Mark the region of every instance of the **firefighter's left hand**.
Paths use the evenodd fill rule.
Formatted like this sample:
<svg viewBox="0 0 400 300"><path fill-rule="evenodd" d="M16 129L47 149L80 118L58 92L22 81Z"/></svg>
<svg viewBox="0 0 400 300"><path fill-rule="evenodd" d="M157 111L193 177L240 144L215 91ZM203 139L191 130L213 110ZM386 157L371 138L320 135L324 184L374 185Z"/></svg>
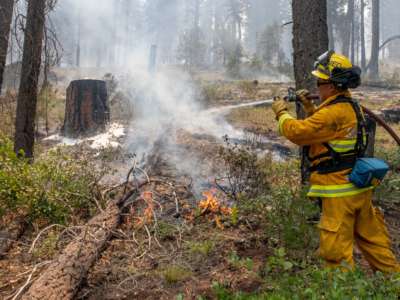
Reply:
<svg viewBox="0 0 400 300"><path fill-rule="evenodd" d="M287 103L283 98L279 97L275 97L272 106L272 108L276 116L277 121L279 118L283 113L288 111L288 108Z"/></svg>

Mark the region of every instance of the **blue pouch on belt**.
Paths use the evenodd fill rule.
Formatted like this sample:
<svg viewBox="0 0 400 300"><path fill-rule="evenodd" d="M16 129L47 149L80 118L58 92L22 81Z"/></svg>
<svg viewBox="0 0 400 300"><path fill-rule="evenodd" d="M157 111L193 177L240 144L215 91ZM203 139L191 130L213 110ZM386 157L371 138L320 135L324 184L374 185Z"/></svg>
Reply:
<svg viewBox="0 0 400 300"><path fill-rule="evenodd" d="M363 188L371 186L377 186L383 179L387 173L389 169L388 164L384 161L380 159L374 158L359 158L356 162L350 175L349 176L349 180L355 185L360 188Z"/></svg>

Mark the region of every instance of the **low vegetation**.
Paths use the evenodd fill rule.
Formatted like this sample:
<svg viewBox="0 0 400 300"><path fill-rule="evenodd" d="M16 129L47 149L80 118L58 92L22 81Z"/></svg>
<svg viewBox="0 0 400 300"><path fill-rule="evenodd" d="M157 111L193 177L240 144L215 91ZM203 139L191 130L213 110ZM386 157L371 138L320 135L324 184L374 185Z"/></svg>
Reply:
<svg viewBox="0 0 400 300"><path fill-rule="evenodd" d="M221 169L221 177L216 179L223 189L216 197L230 204L227 214L202 210L197 207L197 198L188 200L178 193L179 214L168 218L164 216L171 210L175 214L175 203L158 213L159 208L166 205L165 187L153 193L157 200L152 207L157 213L139 227L137 213L148 210L132 207L125 217L122 225L95 266L78 296L94 291L102 293L108 292L128 297L151 298L164 297L170 299L219 299L223 300L290 299L397 299L400 292L400 282L399 277L370 272L365 262L355 255L359 268L351 272L327 270L315 254L318 246L318 232L315 225L319 216L319 206L306 197L306 191L299 186L299 163L296 157L290 157L283 161L273 161L269 156L261 157L253 151L251 145L236 145L234 141L227 140L227 145L216 154L225 167ZM55 257L65 245L65 236L79 232L78 227L104 207L104 201L100 195L98 184L102 171L87 160L70 154L67 149L57 148L39 156L32 162L18 158L13 151L11 140L4 136L0 137L0 208L1 226L16 216L26 216L32 231L23 238L29 245L20 247L27 252L33 241L44 228L48 228L36 241L31 253L32 261L44 262ZM390 138L378 129L376 155L390 162L391 168L390 172L375 194L375 202L387 212L387 221L391 230L396 253L400 253L400 237L395 227L398 223L400 191L400 158L398 150L393 144L383 143ZM276 130L276 123L265 108L247 108L232 112L230 121L259 124L262 132ZM14 277L9 275L11 268L0 261L0 279L0 291ZM113 153L105 151L97 156L102 160L113 161ZM27 271L19 266L17 274ZM61 225L49 228L53 224ZM246 90L247 82L242 88Z"/></svg>
<svg viewBox="0 0 400 300"><path fill-rule="evenodd" d="M0 217L8 217L13 214L23 214L31 224L36 223L43 224L56 223L63 224L72 223L75 218L81 217L85 219L95 213L96 207L92 199L95 193L98 176L89 162L84 160L74 159L70 157L61 149L48 152L45 156L37 158L33 163L14 154L12 142L4 137L0 137Z"/></svg>

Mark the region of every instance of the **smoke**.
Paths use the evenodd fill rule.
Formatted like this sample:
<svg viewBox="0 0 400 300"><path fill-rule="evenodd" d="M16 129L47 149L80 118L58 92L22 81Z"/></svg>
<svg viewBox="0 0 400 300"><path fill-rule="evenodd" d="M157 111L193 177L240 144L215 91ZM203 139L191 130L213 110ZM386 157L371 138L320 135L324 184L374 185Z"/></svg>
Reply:
<svg viewBox="0 0 400 300"><path fill-rule="evenodd" d="M125 146L128 152L134 153L146 163L148 156L155 153L167 156L169 161L178 171L189 175L194 178L198 178L201 172L208 167L197 158L196 154L179 145L178 139L185 135L199 134L208 136L222 143L224 134L238 138L242 136L242 132L235 129L225 121L224 116L206 109L201 102L201 93L189 74L176 67L161 67L154 73L148 72L148 66L144 62L148 61L149 51L136 52L130 57L128 69L128 73L122 83L121 89L125 89L127 94L133 95L131 99L135 113L128 130Z"/></svg>
<svg viewBox="0 0 400 300"><path fill-rule="evenodd" d="M196 143L194 135L201 135L210 137L214 144L222 144L224 135L240 139L244 136L243 132L229 125L220 110L207 110L203 105L201 91L189 74L179 67L182 62L177 57L177 50L182 30L193 27L193 17L189 1L175 0L168 1L130 0L120 1L98 0L62 0L53 15L64 50L64 66L76 66L78 71L75 78L65 76L68 80L77 79L88 76L100 79L107 73L113 73L119 84L119 89L128 97L135 113L127 128L123 148L126 153L135 154L144 165L148 164L154 155L162 156L179 173L186 174L196 180L194 184L200 185L201 181L209 176L212 166L194 151L194 147L187 147L187 143ZM156 72L149 72L150 49L153 44L158 45ZM205 22L207 14L202 10L200 23L206 29L210 21ZM222 14L226 13L222 0L218 7ZM188 136L186 145L181 140ZM206 3L201 9L207 10Z"/></svg>

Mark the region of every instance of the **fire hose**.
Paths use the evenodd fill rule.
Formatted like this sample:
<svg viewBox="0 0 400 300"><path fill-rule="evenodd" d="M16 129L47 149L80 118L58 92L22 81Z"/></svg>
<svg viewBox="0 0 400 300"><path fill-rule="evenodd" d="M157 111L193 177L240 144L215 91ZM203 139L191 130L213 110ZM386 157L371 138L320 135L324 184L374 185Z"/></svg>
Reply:
<svg viewBox="0 0 400 300"><path fill-rule="evenodd" d="M360 105L365 114L367 115L378 124L384 128L397 143L400 147L400 137L396 133L382 118L372 111L366 107L362 105ZM285 98L286 101L291 102L297 102L298 98L294 89L293 88L289 88L288 90L288 94ZM316 100L320 98L319 95L311 94L310 95L306 97L312 100Z"/></svg>

